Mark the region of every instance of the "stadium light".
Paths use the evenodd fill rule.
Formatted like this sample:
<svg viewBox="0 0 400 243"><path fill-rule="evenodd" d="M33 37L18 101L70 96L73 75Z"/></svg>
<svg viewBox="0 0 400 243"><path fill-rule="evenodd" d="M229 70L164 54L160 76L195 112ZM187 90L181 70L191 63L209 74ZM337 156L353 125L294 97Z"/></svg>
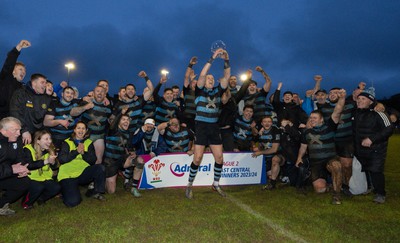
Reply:
<svg viewBox="0 0 400 243"><path fill-rule="evenodd" d="M66 69L67 67L67 79L68 85L70 85L69 83L70 79L69 81L70 75L70 70L74 69L75 68L75 64L71 62L70 62L66 64L65 65Z"/></svg>
<svg viewBox="0 0 400 243"><path fill-rule="evenodd" d="M247 80L248 78L249 77L245 74L242 74L240 77L241 81L243 82Z"/></svg>

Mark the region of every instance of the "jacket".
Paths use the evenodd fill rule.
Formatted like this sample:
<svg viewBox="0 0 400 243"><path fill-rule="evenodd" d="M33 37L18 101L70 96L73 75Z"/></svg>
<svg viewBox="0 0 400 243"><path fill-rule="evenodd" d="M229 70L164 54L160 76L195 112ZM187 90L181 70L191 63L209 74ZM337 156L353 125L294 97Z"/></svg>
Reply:
<svg viewBox="0 0 400 243"><path fill-rule="evenodd" d="M0 73L0 85L2 93L0 97L0 119L1 119L10 115L9 107L11 98L15 90L19 89L23 87L23 83L19 82L18 80L14 78L13 74L14 67L17 61L17 59L20 54L20 52L14 47L8 54Z"/></svg>
<svg viewBox="0 0 400 243"><path fill-rule="evenodd" d="M22 151L23 149L22 140L20 136L16 142L9 142L7 137L3 136L0 132L0 179L2 179L13 176L12 165L21 162L23 162L23 155Z"/></svg>
<svg viewBox="0 0 400 243"><path fill-rule="evenodd" d="M35 131L43 129L43 122L46 112L50 111L50 105L52 97L45 94L36 94L32 87L30 81L27 85L15 91L11 99L10 104L10 112L11 116L17 118L21 121L22 125L21 130L21 134L27 131L33 134Z"/></svg>

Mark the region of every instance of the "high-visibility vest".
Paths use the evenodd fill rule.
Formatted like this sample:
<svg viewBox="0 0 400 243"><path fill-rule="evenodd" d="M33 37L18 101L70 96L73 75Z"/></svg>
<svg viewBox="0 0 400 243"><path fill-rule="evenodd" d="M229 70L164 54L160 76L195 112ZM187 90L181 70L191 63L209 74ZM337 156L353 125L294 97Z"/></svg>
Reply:
<svg viewBox="0 0 400 243"><path fill-rule="evenodd" d="M27 176L32 180L37 181L41 181L52 180L53 172L49 164L45 164L41 169L30 170L30 175ZM34 162L37 161L36 156L36 152L32 145L30 144L27 145L23 147L26 148L31 152L32 158ZM41 157L40 160L46 160L49 156L49 154L47 153ZM39 171L41 170L42 172Z"/></svg>
<svg viewBox="0 0 400 243"><path fill-rule="evenodd" d="M85 161L84 161L81 154L79 154L76 158L69 162L61 165L59 169L58 178L57 176L58 181L60 181L64 179L72 178L76 178L80 176L86 167L91 166ZM70 151L75 150L77 148L74 142L69 138L64 141L69 145L69 147ZM84 144L84 151L87 152L89 147L92 142L90 139L86 139L83 144Z"/></svg>

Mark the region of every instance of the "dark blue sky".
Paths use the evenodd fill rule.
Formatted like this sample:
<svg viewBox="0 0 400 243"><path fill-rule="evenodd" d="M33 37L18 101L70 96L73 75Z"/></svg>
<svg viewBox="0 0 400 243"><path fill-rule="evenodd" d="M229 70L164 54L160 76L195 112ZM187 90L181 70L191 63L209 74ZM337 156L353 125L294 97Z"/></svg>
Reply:
<svg viewBox="0 0 400 243"><path fill-rule="evenodd" d="M86 1L71 0L67 1L52 1L48 0L28 1L1 0L0 5L0 47L1 63L5 59L6 53L22 39L30 40L33 46L23 50L20 58L27 66L27 82L31 73L39 72L45 74L52 81L57 83L67 78L67 71L63 64L69 61L75 62L77 68L71 72L71 81L84 93L93 88L97 80L106 78L110 81L111 93L116 93L119 87L129 82L136 84L141 94L144 81L136 76L139 71L145 70L155 84L159 79L161 68L167 68L171 74L167 85L182 84L185 69L190 58L195 55L199 57L199 63L194 69L198 73L211 54L210 47L215 40L224 40L230 55L233 74L239 74L250 68L260 65L271 75L274 90L278 82L284 82L283 90L297 91L302 94L314 85L313 74L321 74L324 78L322 86L327 89L336 86L346 88L350 94L360 81L365 81L369 87L374 84L378 98L388 97L400 92L400 1L371 1L367 0L341 1L311 1L294 0L290 1L256 0L247 1L205 0L168 1L128 0L110 1L106 0ZM216 61L211 70L217 77L222 75L222 62ZM263 77L258 73L253 78L261 83Z"/></svg>

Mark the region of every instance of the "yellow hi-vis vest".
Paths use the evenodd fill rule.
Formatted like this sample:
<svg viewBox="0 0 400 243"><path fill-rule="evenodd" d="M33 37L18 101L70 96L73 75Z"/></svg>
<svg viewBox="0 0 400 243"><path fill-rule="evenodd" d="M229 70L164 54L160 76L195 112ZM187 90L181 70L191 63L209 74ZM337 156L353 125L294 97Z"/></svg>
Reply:
<svg viewBox="0 0 400 243"><path fill-rule="evenodd" d="M30 171L30 175L27 176L32 180L36 181L40 181L40 182L48 180L52 180L53 172L49 164L42 166L42 174L40 174L39 169L33 170ZM31 152L32 158L34 162L37 161L36 156L36 152L32 145L30 144L27 145L23 147L26 148ZM49 156L49 154L47 153L40 158L42 160L46 160Z"/></svg>
<svg viewBox="0 0 400 243"><path fill-rule="evenodd" d="M59 169L58 178L57 176L58 181L60 181L64 179L72 178L76 178L80 176L86 167L91 166L85 161L84 161L81 154L79 154L76 158L69 162L61 165ZM69 138L68 138L64 141L69 145L70 151L75 150L76 150L76 146L74 142ZM89 138L84 141L84 151L87 152L89 147L92 142Z"/></svg>

